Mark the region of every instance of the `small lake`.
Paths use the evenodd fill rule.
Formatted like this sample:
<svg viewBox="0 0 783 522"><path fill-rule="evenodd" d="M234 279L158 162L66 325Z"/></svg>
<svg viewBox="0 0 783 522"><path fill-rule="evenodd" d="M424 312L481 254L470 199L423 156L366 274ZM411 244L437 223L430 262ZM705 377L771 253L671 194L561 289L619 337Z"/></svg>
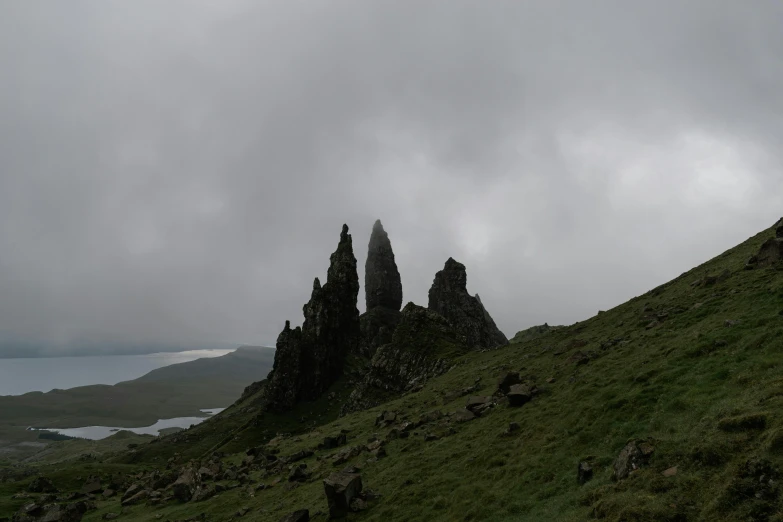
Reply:
<svg viewBox="0 0 783 522"><path fill-rule="evenodd" d="M134 428L124 428L101 426L91 426L78 428L60 429L47 429L46 431L56 432L71 437L83 438L93 440L98 440L106 438L121 430L130 431L139 434L147 434L157 436L160 430L168 428L188 428L192 425L198 424L209 418L209 416L214 415L224 410L226 408L216 408L214 409L202 409L201 411L207 415L203 417L183 417L168 419L160 419L154 424L150 426Z"/></svg>
<svg viewBox="0 0 783 522"><path fill-rule="evenodd" d="M53 389L67 389L75 387L96 384L114 385L120 382L138 378L152 370L173 364L191 361L200 358L221 356L234 351L226 349L212 349L138 355L96 356L39 358L0 359L0 395L18 395L34 391L48 392Z"/></svg>

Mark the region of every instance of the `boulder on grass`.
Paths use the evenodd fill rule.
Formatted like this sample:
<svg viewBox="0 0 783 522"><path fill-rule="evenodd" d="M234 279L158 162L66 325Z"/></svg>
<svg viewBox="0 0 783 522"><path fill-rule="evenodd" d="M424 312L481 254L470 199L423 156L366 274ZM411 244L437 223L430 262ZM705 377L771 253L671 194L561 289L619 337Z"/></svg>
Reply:
<svg viewBox="0 0 783 522"><path fill-rule="evenodd" d="M626 478L634 471L647 464L648 461L654 451L654 447L649 440L632 440L623 448L618 457L614 462L612 480L621 480Z"/></svg>
<svg viewBox="0 0 783 522"><path fill-rule="evenodd" d="M331 518L342 518L346 516L351 509L351 501L359 496L362 490L362 482L360 474L345 473L339 472L337 473L332 473L323 483Z"/></svg>

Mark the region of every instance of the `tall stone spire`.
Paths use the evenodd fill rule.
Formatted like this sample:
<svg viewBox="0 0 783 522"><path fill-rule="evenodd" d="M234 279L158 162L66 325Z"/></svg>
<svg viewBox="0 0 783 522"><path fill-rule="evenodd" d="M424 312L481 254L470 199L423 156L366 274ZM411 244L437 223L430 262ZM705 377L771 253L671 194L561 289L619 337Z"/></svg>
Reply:
<svg viewBox="0 0 783 522"><path fill-rule="evenodd" d="M288 320L278 339L273 370L269 373L266 391L267 409L274 411L286 411L302 400L315 400L342 375L347 354L355 350L359 341L360 330L357 303L359 283L351 236L344 224L338 246L331 256L326 283L322 286L318 278L314 279L311 300L303 306L304 318L303 327L291 330Z"/></svg>
<svg viewBox="0 0 783 522"><path fill-rule="evenodd" d="M366 308L368 312L377 307L381 307L396 311L400 311L402 304L402 287L400 275L395 260L390 240L379 219L373 226L368 248L368 254L365 266L365 278Z"/></svg>

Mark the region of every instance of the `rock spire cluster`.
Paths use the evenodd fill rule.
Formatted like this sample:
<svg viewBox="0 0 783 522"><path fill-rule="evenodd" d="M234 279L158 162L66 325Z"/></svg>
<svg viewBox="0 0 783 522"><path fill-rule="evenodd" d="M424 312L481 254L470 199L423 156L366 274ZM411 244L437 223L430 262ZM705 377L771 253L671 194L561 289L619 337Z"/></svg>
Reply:
<svg viewBox="0 0 783 522"><path fill-rule="evenodd" d="M343 375L347 357L352 354L365 357L370 362L347 409L360 409L376 403L374 389L393 394L407 390L448 369L450 358L469 349L489 348L508 343L477 296L469 295L466 288L467 278L465 266L451 258L436 275L429 293L428 309L409 303L401 313L403 295L401 279L388 234L379 220L373 225L365 268L366 312L360 316L356 307L359 288L356 261L347 225L343 225L337 250L331 255L326 284L322 285L318 278L314 280L311 298L303 307L304 321L302 327L291 328L289 320L277 339L275 361L265 387L266 408L271 411L287 411L300 401L314 401Z"/></svg>

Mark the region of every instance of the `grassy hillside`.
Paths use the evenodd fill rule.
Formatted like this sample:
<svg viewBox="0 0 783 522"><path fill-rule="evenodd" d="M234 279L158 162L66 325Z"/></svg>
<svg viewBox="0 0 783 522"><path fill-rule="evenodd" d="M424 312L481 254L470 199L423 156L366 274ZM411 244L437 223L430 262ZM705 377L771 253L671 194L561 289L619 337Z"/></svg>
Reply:
<svg viewBox="0 0 783 522"><path fill-rule="evenodd" d="M316 452L304 460L311 477L301 484L287 482L288 469L250 469L249 485L272 484L272 488L237 487L201 503L138 505L126 508L121 520L183 520L205 513L205 520L230 520L241 506L249 509L243 520L276 521L289 512L306 507L322 521L327 508L321 479L351 463L360 467L364 486L382 495L365 511L348 516L351 521L579 521L595 519L611 521L783 521L780 483L783 473L783 266L745 271L745 262L774 231L766 230L730 251L631 301L578 323L531 336L500 349L461 355L450 372L429 381L422 389L376 408L338 418L339 403L351 390L350 376L334 386L335 398L302 405L284 417L257 413L258 395L250 395L221 414L192 429L104 460L102 466L136 470L158 468L178 452L177 463L223 451L225 465L241 462L245 449L264 443L283 457L307 448ZM492 396L500 378L511 370L538 386L539 393L523 407L513 407L497 396L496 406L474 420L458 422L448 414L463 410L468 399L459 390L478 396ZM376 438L386 440L386 457L376 459L366 450L335 466L332 458L342 449L316 450L319 441L342 430L348 434L348 447L363 446ZM612 465L625 445L636 438L655 448L647 463L624 480L612 481ZM385 410L396 412L399 420L423 421L407 438L388 438L392 427L378 427L374 420ZM68 487L88 471L81 462L67 467L40 469ZM104 513L120 510L117 499L100 502L83 520L99 520ZM591 462L594 477L583 486L577 482L578 462ZM28 477L15 483L18 491L30 481ZM5 515L18 506L7 502ZM6 483L5 492L16 491ZM511 422L519 429L509 432Z"/></svg>

